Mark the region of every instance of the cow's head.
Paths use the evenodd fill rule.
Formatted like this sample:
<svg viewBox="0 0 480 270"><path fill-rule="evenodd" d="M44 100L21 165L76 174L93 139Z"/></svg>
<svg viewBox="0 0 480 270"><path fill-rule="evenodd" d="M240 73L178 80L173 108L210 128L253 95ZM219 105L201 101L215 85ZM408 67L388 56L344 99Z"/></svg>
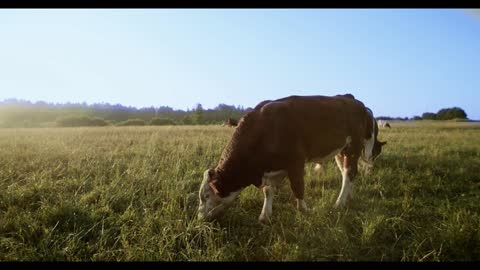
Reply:
<svg viewBox="0 0 480 270"><path fill-rule="evenodd" d="M387 141L383 142L378 140L378 134L379 130L377 122L373 116L373 114L369 108L368 111L370 115L373 126L372 132L370 138L365 140L364 150L362 153L362 158L366 163L370 165L370 167L373 167L373 163L375 160L380 154L382 150L382 146L386 144L387 144Z"/></svg>
<svg viewBox="0 0 480 270"><path fill-rule="evenodd" d="M372 162L379 156L382 150L382 146L386 144L387 144L387 141L383 142L375 140L375 142L372 150L371 161Z"/></svg>
<svg viewBox="0 0 480 270"><path fill-rule="evenodd" d="M382 150L382 146L388 143L386 141L384 142L378 141L378 134L379 130L377 122L374 120L373 119L374 125L374 130L373 134L374 139L374 143L371 156L371 162L373 162L380 154Z"/></svg>
<svg viewBox="0 0 480 270"><path fill-rule="evenodd" d="M369 174L373 171L374 163L375 159L379 156L382 150L382 146L386 144L388 142L383 142L375 140L373 143L373 147L371 149L371 154L367 153L368 149L367 144L362 155L363 164L365 167L365 174Z"/></svg>
<svg viewBox="0 0 480 270"><path fill-rule="evenodd" d="M198 219L208 221L212 220L219 217L224 214L225 211L231 204L241 191L231 192L228 194L224 194L222 184L219 180L216 170L212 168L205 171L204 173L203 180L200 187L199 196Z"/></svg>

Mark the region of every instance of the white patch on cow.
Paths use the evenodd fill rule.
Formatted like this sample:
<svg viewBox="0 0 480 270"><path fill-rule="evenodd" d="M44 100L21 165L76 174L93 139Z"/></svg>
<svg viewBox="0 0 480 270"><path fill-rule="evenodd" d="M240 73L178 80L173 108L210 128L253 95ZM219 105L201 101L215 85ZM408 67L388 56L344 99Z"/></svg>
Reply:
<svg viewBox="0 0 480 270"><path fill-rule="evenodd" d="M203 220L204 219L209 220L215 218L224 213L225 209L235 200L243 189L243 188L237 191L232 192L227 196L223 198L215 194L214 192L208 183L208 170L204 172L204 176L199 192L199 197L198 218Z"/></svg>
<svg viewBox="0 0 480 270"><path fill-rule="evenodd" d="M262 179L262 183L261 187L266 186L279 186L287 174L288 173L284 170L279 170L277 171L265 172L263 175Z"/></svg>
<svg viewBox="0 0 480 270"><path fill-rule="evenodd" d="M269 186L264 186L266 187L263 187L264 198L264 202L261 213L259 217L259 221L263 223L266 223L270 221L270 218L272 214L272 210L274 191L273 187Z"/></svg>
<svg viewBox="0 0 480 270"><path fill-rule="evenodd" d="M208 184L208 170L204 173L204 177L202 182L200 186L199 195L199 196L198 219L208 219L210 211L216 207L219 203L220 201L220 197L216 195Z"/></svg>
<svg viewBox="0 0 480 270"><path fill-rule="evenodd" d="M336 163L341 173L343 173L344 168L343 168L344 166L343 165L342 156L340 155L336 155L335 158Z"/></svg>
<svg viewBox="0 0 480 270"><path fill-rule="evenodd" d="M375 137L375 119L371 113L369 111L369 113L372 117L373 121L372 132L370 139L365 139L364 141L364 145L363 158L367 163L371 163L372 161L373 153L373 149L376 138Z"/></svg>
<svg viewBox="0 0 480 270"><path fill-rule="evenodd" d="M353 183L350 180L348 176L348 169L344 169L343 171L342 169L342 185L340 193L335 204L335 208L339 207L343 207L346 204L347 200L351 195L353 187Z"/></svg>
<svg viewBox="0 0 480 270"><path fill-rule="evenodd" d="M284 170L279 170L277 171L265 172L262 178L262 183L261 187L263 188L264 198L264 202L261 213L259 217L259 221L263 223L267 223L269 221L272 214L272 209L274 192L274 188L280 186L283 180L287 176L287 172Z"/></svg>

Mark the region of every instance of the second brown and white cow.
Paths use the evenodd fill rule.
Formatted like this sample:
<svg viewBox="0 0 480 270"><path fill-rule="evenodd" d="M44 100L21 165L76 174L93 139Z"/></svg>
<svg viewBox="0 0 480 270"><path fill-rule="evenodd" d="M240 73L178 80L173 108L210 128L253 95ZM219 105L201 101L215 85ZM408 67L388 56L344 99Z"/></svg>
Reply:
<svg viewBox="0 0 480 270"><path fill-rule="evenodd" d="M198 219L210 220L221 216L245 187L252 185L263 189L265 199L259 220L267 223L272 215L273 187L280 185L283 179L288 176L291 188L296 199L298 210L307 212L308 208L304 198L304 166L306 162L320 162L335 157L342 173L342 187L334 207L344 206L352 192L353 182L357 172L357 165L360 158L371 165L380 152L384 143L377 140L378 127L371 111L351 94L332 96L291 96L277 100L261 102L250 112L241 118L231 139L223 151L218 165L205 171L199 194Z"/></svg>
<svg viewBox="0 0 480 270"><path fill-rule="evenodd" d="M222 125L222 126L235 127L238 125L238 121L232 118L228 118Z"/></svg>
<svg viewBox="0 0 480 270"><path fill-rule="evenodd" d="M379 126L385 127L387 128L391 128L391 127L388 121L384 120L378 120L377 122Z"/></svg>

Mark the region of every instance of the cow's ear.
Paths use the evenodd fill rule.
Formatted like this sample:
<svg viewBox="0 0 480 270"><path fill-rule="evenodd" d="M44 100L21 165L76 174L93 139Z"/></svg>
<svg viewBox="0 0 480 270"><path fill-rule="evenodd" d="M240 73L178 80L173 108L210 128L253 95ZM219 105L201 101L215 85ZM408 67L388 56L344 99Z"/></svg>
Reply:
<svg viewBox="0 0 480 270"><path fill-rule="evenodd" d="M388 143L387 142L387 141L383 142L380 142L380 145L382 146Z"/></svg>
<svg viewBox="0 0 480 270"><path fill-rule="evenodd" d="M216 175L215 169L211 168L208 170L208 180L209 182L213 180L215 177L215 173Z"/></svg>
<svg viewBox="0 0 480 270"><path fill-rule="evenodd" d="M209 185L217 196L219 196L220 193L219 188L219 184L218 180L213 180L208 183Z"/></svg>

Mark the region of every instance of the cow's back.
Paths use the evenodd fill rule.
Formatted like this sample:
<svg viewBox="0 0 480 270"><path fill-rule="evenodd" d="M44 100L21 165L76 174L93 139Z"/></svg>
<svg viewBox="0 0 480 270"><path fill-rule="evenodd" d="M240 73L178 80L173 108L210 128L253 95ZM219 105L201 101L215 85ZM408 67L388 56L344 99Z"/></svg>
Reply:
<svg viewBox="0 0 480 270"><path fill-rule="evenodd" d="M293 151L304 151L308 159L324 156L345 145L346 137L350 136L354 140L360 140L364 138L365 130L365 120L366 111L363 103L355 99L350 95L344 95L335 97L319 96L292 96L272 101L265 104L260 108L260 116L266 139L265 142L270 150L284 152L287 154Z"/></svg>

